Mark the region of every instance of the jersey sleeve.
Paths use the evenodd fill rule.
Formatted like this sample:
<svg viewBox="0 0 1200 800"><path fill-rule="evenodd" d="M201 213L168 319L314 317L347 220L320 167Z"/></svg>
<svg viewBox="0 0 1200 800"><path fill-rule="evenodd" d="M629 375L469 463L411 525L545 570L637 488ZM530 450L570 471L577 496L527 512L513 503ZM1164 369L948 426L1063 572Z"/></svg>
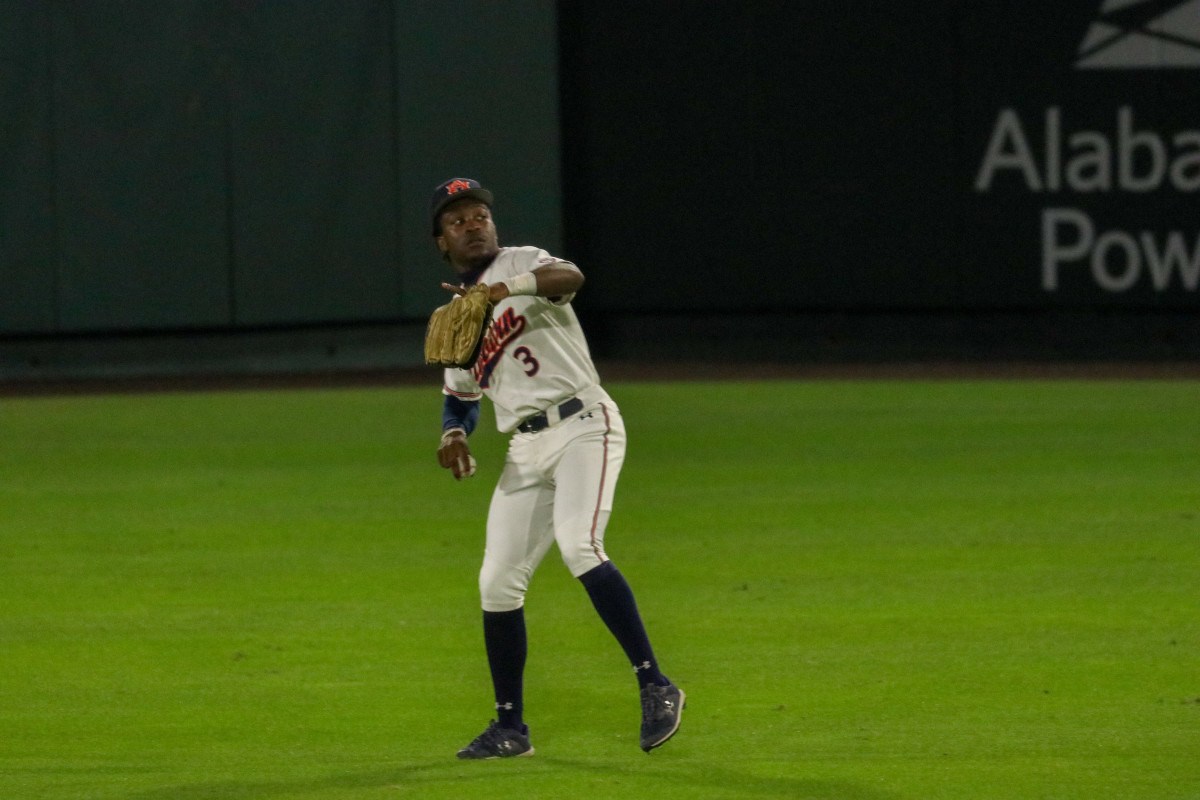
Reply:
<svg viewBox="0 0 1200 800"><path fill-rule="evenodd" d="M482 391L478 383L474 378L469 370L451 368L444 370L444 379L443 394L466 402L477 401L482 398Z"/></svg>
<svg viewBox="0 0 1200 800"><path fill-rule="evenodd" d="M520 269L520 272L533 271L540 267L551 265L555 265L579 271L578 267L572 262L553 256L543 249L537 248L529 248L525 269ZM565 295L543 298L548 302L558 306L566 305L574 299L575 293Z"/></svg>

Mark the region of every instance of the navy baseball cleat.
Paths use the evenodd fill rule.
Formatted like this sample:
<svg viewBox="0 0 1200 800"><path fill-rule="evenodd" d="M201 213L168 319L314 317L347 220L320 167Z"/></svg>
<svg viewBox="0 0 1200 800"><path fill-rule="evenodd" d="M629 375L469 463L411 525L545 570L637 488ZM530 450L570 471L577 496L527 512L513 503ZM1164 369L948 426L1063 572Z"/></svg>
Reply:
<svg viewBox="0 0 1200 800"><path fill-rule="evenodd" d="M667 742L678 730L686 700L685 693L673 684L665 686L649 685L641 689L642 718L640 741L642 749L647 753Z"/></svg>
<svg viewBox="0 0 1200 800"><path fill-rule="evenodd" d="M521 731L501 727L494 719L485 731L457 753L459 759L491 759L534 755L534 749L531 745L528 733L528 725Z"/></svg>

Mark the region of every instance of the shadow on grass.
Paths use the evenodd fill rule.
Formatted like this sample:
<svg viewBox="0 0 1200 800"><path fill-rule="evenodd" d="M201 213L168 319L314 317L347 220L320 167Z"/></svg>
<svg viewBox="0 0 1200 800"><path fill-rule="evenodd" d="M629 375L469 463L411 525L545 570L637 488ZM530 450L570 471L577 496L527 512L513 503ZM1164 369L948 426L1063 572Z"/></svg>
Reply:
<svg viewBox="0 0 1200 800"><path fill-rule="evenodd" d="M448 787L456 780L480 775L464 775L462 771L479 765L440 760L432 763L406 765L361 772L344 773L309 779L249 782L229 781L162 787L129 795L129 800L263 800L276 796L318 795L323 792L376 788L391 786L408 789L423 785L444 784ZM700 770L683 771L661 767L636 771L640 777L692 788L700 798L704 789L716 789L724 796L767 797L790 798L798 800L895 800L900 796L850 783L806 779L802 777L762 777L727 767L707 766ZM540 765L560 768L563 772L608 773L611 767L595 762L541 758ZM533 774L523 770L503 769L488 774L488 780L502 782L535 778ZM628 775L630 784L637 779Z"/></svg>
<svg viewBox="0 0 1200 800"><path fill-rule="evenodd" d="M799 775L794 777L766 777L724 766L706 765L701 768L684 771L659 767L649 770L637 770L640 775L647 776L653 771L654 780L693 787L697 792L703 789L719 789L724 796L736 792L745 797L775 797L803 800L897 800L901 796L851 783L811 779ZM605 772L608 768L596 763L548 757L546 761L573 771ZM797 772L803 768L797 765ZM705 796L698 793L696 797Z"/></svg>
<svg viewBox="0 0 1200 800"><path fill-rule="evenodd" d="M241 781L225 780L203 783L167 786L138 792L129 796L130 800L252 800L283 796L318 794L324 791L378 788L395 785L404 787L453 781L461 772L461 768L456 772L456 762L439 761L425 764L398 765L369 771L341 773L326 776L288 780Z"/></svg>

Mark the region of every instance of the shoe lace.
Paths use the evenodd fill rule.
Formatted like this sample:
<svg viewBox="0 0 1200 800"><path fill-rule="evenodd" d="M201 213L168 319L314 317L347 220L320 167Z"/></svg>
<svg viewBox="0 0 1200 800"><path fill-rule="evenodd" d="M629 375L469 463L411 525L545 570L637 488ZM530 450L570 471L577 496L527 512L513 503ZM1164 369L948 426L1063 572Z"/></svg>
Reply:
<svg viewBox="0 0 1200 800"><path fill-rule="evenodd" d="M489 727L476 738L474 743L481 745L494 746L499 744L505 739L505 735L497 722L494 721L489 724Z"/></svg>

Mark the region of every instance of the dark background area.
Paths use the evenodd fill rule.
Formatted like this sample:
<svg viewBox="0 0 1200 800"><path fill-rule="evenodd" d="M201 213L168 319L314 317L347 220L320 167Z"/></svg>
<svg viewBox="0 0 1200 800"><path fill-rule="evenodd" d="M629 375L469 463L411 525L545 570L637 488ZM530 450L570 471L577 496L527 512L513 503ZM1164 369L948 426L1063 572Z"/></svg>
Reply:
<svg viewBox="0 0 1200 800"><path fill-rule="evenodd" d="M598 357L628 360L780 361L790 363L1099 360L1188 362L1200 359L1195 317L1200 266L1200 57L1200 3L1147 1L1107 14L1098 0L1038 4L934 2L771 3L760 0L676 2L467 2L451 9L411 0L281 3L228 0L102 3L0 2L0 379L157 374L253 373L389 369L419 364L424 323L445 274L430 241L425 209L429 190L446 177L469 174L494 189L502 244L536 244L579 263L590 281L576 303ZM1095 51L1111 58L1104 69L1084 65Z"/></svg>

